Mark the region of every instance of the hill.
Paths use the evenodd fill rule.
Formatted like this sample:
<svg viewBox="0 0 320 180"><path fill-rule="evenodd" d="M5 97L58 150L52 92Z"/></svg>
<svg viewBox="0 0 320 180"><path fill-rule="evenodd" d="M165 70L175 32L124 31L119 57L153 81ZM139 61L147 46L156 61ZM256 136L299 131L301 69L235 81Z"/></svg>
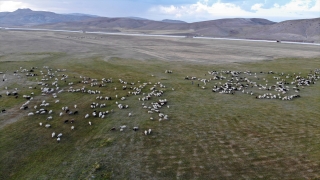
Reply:
<svg viewBox="0 0 320 180"><path fill-rule="evenodd" d="M74 15L70 15L57 14L52 12L40 11L33 11L30 9L19 9L13 12L4 12L0 13L0 26L26 26L43 24L52 23L66 22L75 21L81 21L87 19L92 18L92 16L86 15L82 15L78 14Z"/></svg>
<svg viewBox="0 0 320 180"><path fill-rule="evenodd" d="M76 13L71 15L63 15L50 12L40 11L33 11L29 9L20 9L11 13L5 12L0 14L0 26L28 26L32 25L37 28L59 29L80 30L92 31L113 32L158 34L191 36L217 37L230 38L253 39L282 40L304 42L320 42L320 18L310 19L290 20L277 23L261 18L231 18L189 23L177 20L172 20L166 19L161 21L157 21L134 17L120 17L116 18L100 17Z"/></svg>
<svg viewBox="0 0 320 180"><path fill-rule="evenodd" d="M162 20L162 22L173 23L187 23L187 22L179 20L163 19L165 20Z"/></svg>

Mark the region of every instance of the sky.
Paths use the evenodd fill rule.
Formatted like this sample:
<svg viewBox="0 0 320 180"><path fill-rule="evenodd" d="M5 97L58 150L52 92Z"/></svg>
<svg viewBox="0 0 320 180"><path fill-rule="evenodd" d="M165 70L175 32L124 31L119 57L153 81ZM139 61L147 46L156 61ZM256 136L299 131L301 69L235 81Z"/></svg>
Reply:
<svg viewBox="0 0 320 180"><path fill-rule="evenodd" d="M320 17L320 0L0 0L0 12L11 12L21 8L28 8L39 11L49 11L62 14L71 13L80 13L89 14L107 17L139 17L154 20L172 19L181 20L188 22L193 22L211 20L226 18L263 18L278 22L295 19L307 19Z"/></svg>

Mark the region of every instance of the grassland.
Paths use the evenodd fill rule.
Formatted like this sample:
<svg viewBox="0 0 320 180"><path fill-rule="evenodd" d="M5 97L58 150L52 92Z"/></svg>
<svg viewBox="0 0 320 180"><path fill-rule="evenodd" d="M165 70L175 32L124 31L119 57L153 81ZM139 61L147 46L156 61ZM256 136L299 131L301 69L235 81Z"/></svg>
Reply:
<svg viewBox="0 0 320 180"><path fill-rule="evenodd" d="M310 71L320 67L320 58L285 58L268 61L244 61L212 64L175 61L162 61L152 58L140 60L113 57L106 60L105 56L90 50L87 54L45 49L47 51L28 51L5 53L0 58L0 71L7 72L8 81L0 83L0 92L3 96L0 100L0 108L7 108L7 113L0 114L0 179L315 179L320 178L320 138L319 117L320 87L319 82L300 90L301 98L288 101L269 99L257 99L253 96L239 93L232 95L216 93L210 91L216 82L211 80L204 89L197 87L197 81L184 80L186 76L195 76L199 78L208 78L207 70L227 70L261 72L283 72L289 74L301 72L301 76L306 76ZM57 95L60 103L55 104L52 96L41 96L40 87L36 83L39 77L13 76L13 72L21 67L28 68L37 67L36 72L44 71L43 66L47 66L53 69L68 69L57 74L69 74L67 82L59 81L59 88L68 89L68 82L75 82L74 88L84 86L76 83L83 76L100 79L111 77L114 81L101 88L87 85L87 88L101 90L103 96L126 96L129 91L119 90L123 86L118 79L136 83L151 82L143 92L147 93L150 87L159 82L165 85L163 96L158 98L152 97L151 101L167 98L170 108L164 107L160 111L169 115L169 120L159 122L156 114L149 114L141 107L142 101L138 101L139 96L129 95L123 103L129 105L128 109L119 110L115 103L120 100L102 101L108 104L103 110L115 110L104 119L94 118L84 119L85 113L91 113L90 104L99 101L95 99L96 95L65 92ZM39 122L46 122L47 115L26 116L34 109L20 110L20 105L26 101L21 95L35 93L35 98L31 101L30 108L44 100L52 104L47 108L53 110L52 128L48 129L39 126ZM74 132L69 129L71 125L62 123L66 119L71 119L68 115L59 116L62 105L72 108L74 104L78 104L79 114L72 117L76 120ZM5 95L5 85L10 90L19 88L19 98ZM64 133L59 144L51 135L52 131ZM109 130L124 124L130 127L123 132ZM150 128L154 131L146 137L141 131ZM140 130L136 132L130 129L134 126L139 126ZM273 82L272 74L263 76ZM168 69L172 70L173 74L163 73ZM89 126L87 121L92 121L93 125ZM128 117L129 112L133 113L133 117ZM156 119L150 120L150 115ZM37 89L29 89L30 86Z"/></svg>

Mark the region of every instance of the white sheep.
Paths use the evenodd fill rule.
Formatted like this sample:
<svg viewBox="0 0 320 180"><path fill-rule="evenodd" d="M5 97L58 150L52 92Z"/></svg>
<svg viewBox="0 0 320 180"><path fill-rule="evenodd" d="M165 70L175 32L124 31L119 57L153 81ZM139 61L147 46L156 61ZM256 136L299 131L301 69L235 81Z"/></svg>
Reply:
<svg viewBox="0 0 320 180"><path fill-rule="evenodd" d="M148 132L148 134L151 134L151 131L153 130L149 129Z"/></svg>
<svg viewBox="0 0 320 180"><path fill-rule="evenodd" d="M57 136L59 139L62 135L62 133L59 133Z"/></svg>
<svg viewBox="0 0 320 180"><path fill-rule="evenodd" d="M75 110L77 107L77 105L74 105Z"/></svg>
<svg viewBox="0 0 320 180"><path fill-rule="evenodd" d="M132 113L129 113L128 116L131 117L132 115Z"/></svg>
<svg viewBox="0 0 320 180"><path fill-rule="evenodd" d="M27 116L31 116L35 114L31 112L27 114L29 115Z"/></svg>
<svg viewBox="0 0 320 180"><path fill-rule="evenodd" d="M140 128L137 127L133 127L133 130L136 131Z"/></svg>
<svg viewBox="0 0 320 180"><path fill-rule="evenodd" d="M144 134L147 135L148 133L147 129L146 131L145 129Z"/></svg>
<svg viewBox="0 0 320 180"><path fill-rule="evenodd" d="M58 144L60 141L60 137L58 137L57 140Z"/></svg>
<svg viewBox="0 0 320 180"><path fill-rule="evenodd" d="M52 139L55 135L55 132L52 133Z"/></svg>
<svg viewBox="0 0 320 180"><path fill-rule="evenodd" d="M122 125L121 127L120 125L120 129L125 129L126 127L126 125Z"/></svg>
<svg viewBox="0 0 320 180"><path fill-rule="evenodd" d="M49 110L48 114L50 114L54 111L51 110Z"/></svg>
<svg viewBox="0 0 320 180"><path fill-rule="evenodd" d="M48 120L52 120L52 116L50 116L46 119Z"/></svg>
<svg viewBox="0 0 320 180"><path fill-rule="evenodd" d="M92 124L90 120L89 123L90 127Z"/></svg>
<svg viewBox="0 0 320 180"><path fill-rule="evenodd" d="M39 125L42 126L42 122L40 122Z"/></svg>
<svg viewBox="0 0 320 180"><path fill-rule="evenodd" d="M50 124L46 124L45 126L46 128L50 128L52 126Z"/></svg>
<svg viewBox="0 0 320 180"><path fill-rule="evenodd" d="M87 114L86 113L85 118L88 118L89 116L89 114Z"/></svg>
<svg viewBox="0 0 320 180"><path fill-rule="evenodd" d="M71 126L71 130L74 130L74 126Z"/></svg>

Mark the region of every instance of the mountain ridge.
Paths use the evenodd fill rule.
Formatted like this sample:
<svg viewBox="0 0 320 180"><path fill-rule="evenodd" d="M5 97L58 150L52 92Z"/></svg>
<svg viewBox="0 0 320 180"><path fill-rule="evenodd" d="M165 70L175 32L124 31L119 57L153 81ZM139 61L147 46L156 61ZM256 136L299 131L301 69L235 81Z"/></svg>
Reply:
<svg viewBox="0 0 320 180"><path fill-rule="evenodd" d="M71 14L64 15L51 12L41 11L33 11L30 9L19 9L13 12L0 12L0 26L6 26L23 27L27 26L39 28L58 29L80 30L91 31L114 32L130 32L148 34L184 35L189 37L198 36L232 38L255 39L278 40L284 40L304 42L320 42L320 18L289 20L281 22L275 22L261 18L230 18L204 21L189 23L178 20L166 20L158 21L137 17L119 17L115 18L103 17L94 17L90 15L81 14L77 13L73 15Z"/></svg>

